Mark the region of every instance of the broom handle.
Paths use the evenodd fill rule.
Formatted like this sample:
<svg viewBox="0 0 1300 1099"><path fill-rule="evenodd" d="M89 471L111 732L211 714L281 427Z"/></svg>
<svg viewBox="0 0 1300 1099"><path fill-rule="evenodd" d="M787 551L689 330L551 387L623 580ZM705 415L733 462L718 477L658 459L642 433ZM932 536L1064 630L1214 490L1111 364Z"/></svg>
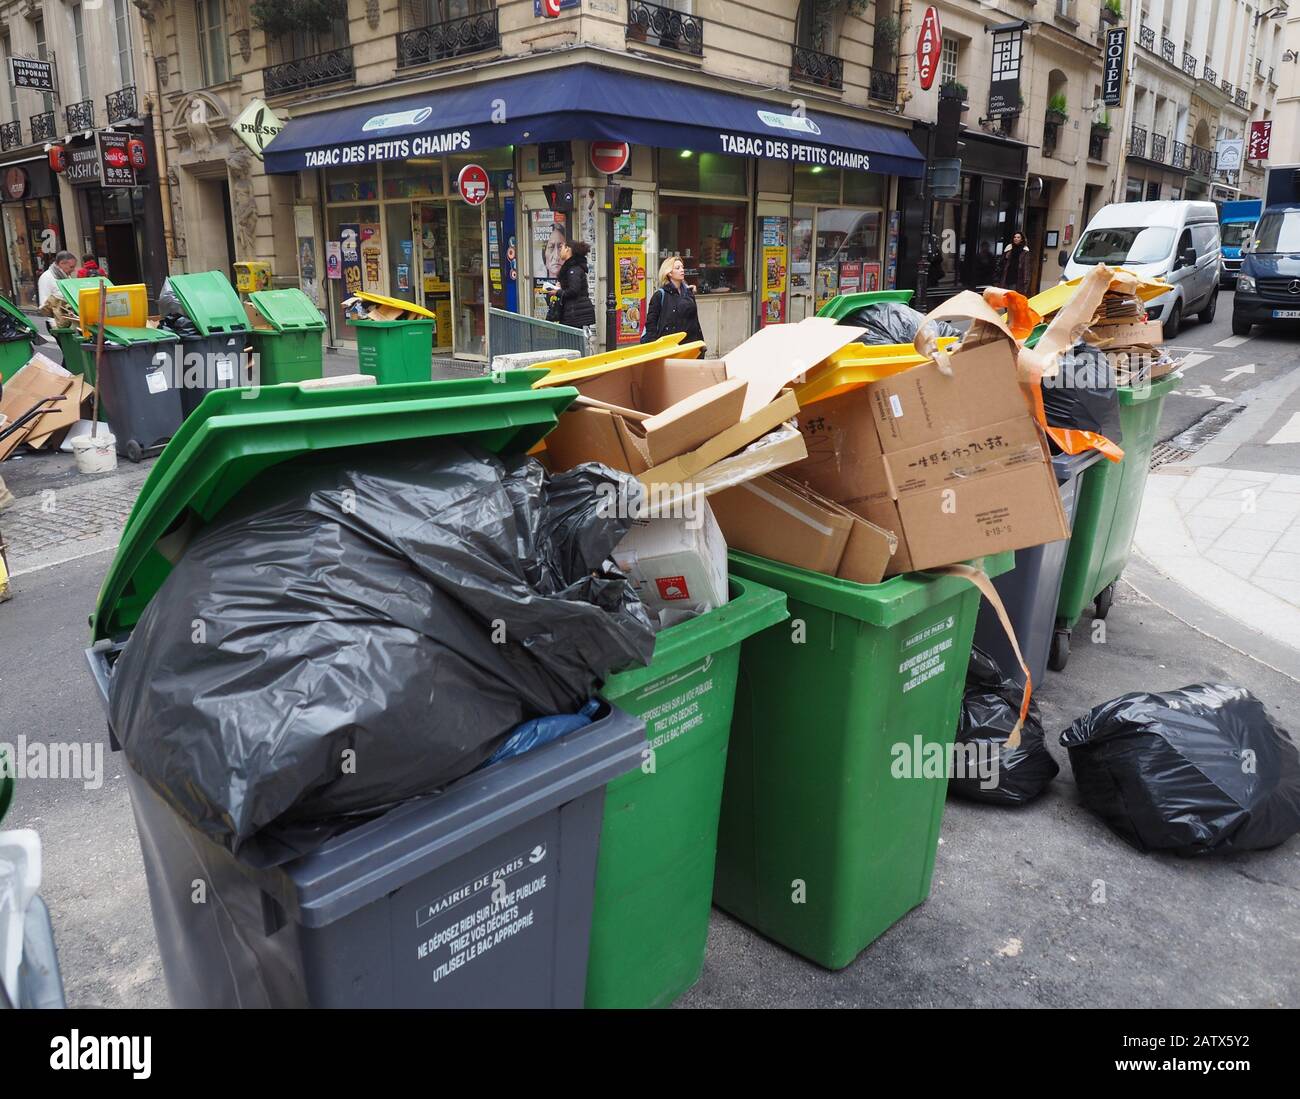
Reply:
<svg viewBox="0 0 1300 1099"><path fill-rule="evenodd" d="M98 284L99 289L98 302L98 319L95 354L96 383L93 394L92 413L92 438L96 438L98 430L99 391L103 383L102 366L102 360L104 341L104 326L106 306L106 292L104 280L100 278Z"/></svg>

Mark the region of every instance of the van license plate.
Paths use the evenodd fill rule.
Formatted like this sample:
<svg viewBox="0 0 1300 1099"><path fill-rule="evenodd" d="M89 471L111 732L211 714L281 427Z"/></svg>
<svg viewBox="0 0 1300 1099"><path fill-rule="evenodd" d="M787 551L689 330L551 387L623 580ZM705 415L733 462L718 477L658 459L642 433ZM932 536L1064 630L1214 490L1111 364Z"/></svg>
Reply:
<svg viewBox="0 0 1300 1099"><path fill-rule="evenodd" d="M1272 311L1272 319L1300 319L1300 310L1288 310L1276 309Z"/></svg>

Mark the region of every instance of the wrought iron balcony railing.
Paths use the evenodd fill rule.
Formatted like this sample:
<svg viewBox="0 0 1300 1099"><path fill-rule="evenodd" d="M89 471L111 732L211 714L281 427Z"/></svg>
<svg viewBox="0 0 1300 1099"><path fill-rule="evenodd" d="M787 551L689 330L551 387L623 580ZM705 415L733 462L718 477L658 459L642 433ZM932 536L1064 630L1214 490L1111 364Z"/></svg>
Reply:
<svg viewBox="0 0 1300 1099"><path fill-rule="evenodd" d="M1161 44L1161 55L1165 61L1172 65L1176 64L1176 47L1174 41L1167 37L1162 37Z"/></svg>
<svg viewBox="0 0 1300 1099"><path fill-rule="evenodd" d="M1236 106L1241 107L1247 107L1248 95L1245 89L1237 88L1234 99Z"/></svg>
<svg viewBox="0 0 1300 1099"><path fill-rule="evenodd" d="M898 75L894 72L871 68L870 75L869 99L892 104L897 101Z"/></svg>
<svg viewBox="0 0 1300 1099"><path fill-rule="evenodd" d="M1217 84L1218 80L1217 72L1207 62L1202 69L1202 78L1212 85Z"/></svg>
<svg viewBox="0 0 1300 1099"><path fill-rule="evenodd" d="M1167 136L1154 133L1151 137L1149 159L1160 163L1164 163L1166 154L1167 144Z"/></svg>
<svg viewBox="0 0 1300 1099"><path fill-rule="evenodd" d="M1190 168L1192 173L1207 178L1213 170L1215 158L1214 150L1193 145L1190 152Z"/></svg>
<svg viewBox="0 0 1300 1099"><path fill-rule="evenodd" d="M54 112L53 110L31 116L30 123L32 142L36 143L50 141L55 137L56 129Z"/></svg>
<svg viewBox="0 0 1300 1099"><path fill-rule="evenodd" d="M137 117L138 111L135 85L128 85L106 95L106 109L108 124L113 125Z"/></svg>
<svg viewBox="0 0 1300 1099"><path fill-rule="evenodd" d="M1100 160L1104 159L1105 143L1111 132L1107 129L1099 129L1094 127L1090 132L1088 151L1089 159Z"/></svg>
<svg viewBox="0 0 1300 1099"><path fill-rule="evenodd" d="M1148 133L1145 128L1133 126L1130 132L1130 138L1128 150L1129 156L1145 157Z"/></svg>
<svg viewBox="0 0 1300 1099"><path fill-rule="evenodd" d="M498 10L494 8L490 11L441 22L399 33L396 38L398 69L429 64L446 59L495 49L499 44Z"/></svg>
<svg viewBox="0 0 1300 1099"><path fill-rule="evenodd" d="M844 63L841 57L794 45L793 50L793 59L791 71L791 78L837 90L842 90Z"/></svg>
<svg viewBox="0 0 1300 1099"><path fill-rule="evenodd" d="M276 96L350 80L354 77L352 46L341 48L263 68L264 91L267 96Z"/></svg>
<svg viewBox="0 0 1300 1099"><path fill-rule="evenodd" d="M1231 99L1234 95L1234 87L1231 82L1224 78L1220 83L1221 90Z"/></svg>
<svg viewBox="0 0 1300 1099"><path fill-rule="evenodd" d="M1173 168L1183 169L1187 169L1188 151L1188 147L1185 143L1178 141L1173 141L1171 149L1170 164Z"/></svg>
<svg viewBox="0 0 1300 1099"><path fill-rule="evenodd" d="M641 42L697 56L703 56L704 21L696 16L642 0L628 0L628 12L625 36L628 41Z"/></svg>
<svg viewBox="0 0 1300 1099"><path fill-rule="evenodd" d="M5 151L23 144L20 119L0 125L0 151Z"/></svg>
<svg viewBox="0 0 1300 1099"><path fill-rule="evenodd" d="M65 117L68 130L72 132L89 130L94 128L94 100L87 99L77 103L69 104L65 109Z"/></svg>
<svg viewBox="0 0 1300 1099"><path fill-rule="evenodd" d="M1188 52L1184 52L1182 63L1183 71L1194 78L1196 77L1199 62L1195 56Z"/></svg>
<svg viewBox="0 0 1300 1099"><path fill-rule="evenodd" d="M1151 52L1155 52L1155 32L1153 28L1145 25L1140 27L1139 37L1140 45L1145 49Z"/></svg>

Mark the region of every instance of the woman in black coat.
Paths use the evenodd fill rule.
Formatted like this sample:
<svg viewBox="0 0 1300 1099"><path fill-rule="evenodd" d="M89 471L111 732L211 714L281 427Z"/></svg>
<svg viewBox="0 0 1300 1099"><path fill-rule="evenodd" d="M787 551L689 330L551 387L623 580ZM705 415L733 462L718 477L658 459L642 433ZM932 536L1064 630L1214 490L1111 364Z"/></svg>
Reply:
<svg viewBox="0 0 1300 1099"><path fill-rule="evenodd" d="M685 342L703 342L703 336L698 317L696 302L691 287L685 284L685 268L679 255L664 260L659 272L659 287L652 295L647 307L646 325L641 342L648 343L673 333L685 332Z"/></svg>
<svg viewBox="0 0 1300 1099"><path fill-rule="evenodd" d="M580 241L568 242L561 251L562 264L557 277L559 285L559 306L558 315L551 319L572 327L587 328L595 325L596 319L594 306L588 292L588 276L587 257L591 248L588 243Z"/></svg>

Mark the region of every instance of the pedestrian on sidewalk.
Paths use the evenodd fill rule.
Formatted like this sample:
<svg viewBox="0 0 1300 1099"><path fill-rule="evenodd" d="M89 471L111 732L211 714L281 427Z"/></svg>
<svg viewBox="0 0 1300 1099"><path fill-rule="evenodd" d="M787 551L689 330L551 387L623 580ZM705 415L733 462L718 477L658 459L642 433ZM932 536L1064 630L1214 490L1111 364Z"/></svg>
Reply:
<svg viewBox="0 0 1300 1099"><path fill-rule="evenodd" d="M694 288L686 284L684 264L680 256L673 256L664 260L659 270L658 288L652 296L648 305L645 329L641 342L648 343L670 334L683 332L687 342L703 342L703 336L698 317Z"/></svg>
<svg viewBox="0 0 1300 1099"><path fill-rule="evenodd" d="M582 328L586 337L587 353L592 353L596 319L595 309L588 290L588 256L591 248L587 242L573 241L565 243L560 253L562 262L557 275L559 288L552 319L570 327Z"/></svg>
<svg viewBox="0 0 1300 1099"><path fill-rule="evenodd" d="M1028 296L1030 287L1031 271L1031 254L1023 233L1017 231L1013 233L1011 242L1006 248L1002 258L1000 276L1000 288L1015 291Z"/></svg>
<svg viewBox="0 0 1300 1099"><path fill-rule="evenodd" d="M52 262L41 275L38 281L38 307L44 307L49 298L55 293L57 282L71 276L77 265L77 261L74 254L66 250L57 252Z"/></svg>

